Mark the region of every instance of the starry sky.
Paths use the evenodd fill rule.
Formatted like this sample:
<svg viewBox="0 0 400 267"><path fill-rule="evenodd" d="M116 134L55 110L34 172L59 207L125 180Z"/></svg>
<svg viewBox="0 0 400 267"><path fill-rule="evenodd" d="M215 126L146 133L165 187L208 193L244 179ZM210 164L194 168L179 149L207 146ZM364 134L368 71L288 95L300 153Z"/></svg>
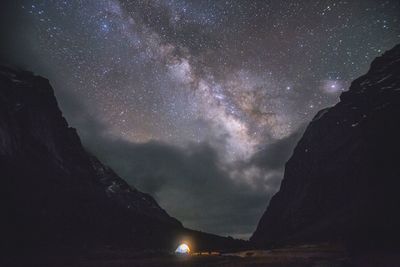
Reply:
<svg viewBox="0 0 400 267"><path fill-rule="evenodd" d="M284 166L306 125L319 110L335 104L341 92L347 89L351 81L367 71L370 63L374 58L400 42L400 3L396 1L306 1L160 0L91 0L39 1L18 0L2 2L1 31L1 61L30 70L49 79L54 88L60 107L70 124L77 129L86 148L113 168L133 186L154 196L162 207L188 227L217 234L248 238L254 230L271 197L279 188Z"/></svg>

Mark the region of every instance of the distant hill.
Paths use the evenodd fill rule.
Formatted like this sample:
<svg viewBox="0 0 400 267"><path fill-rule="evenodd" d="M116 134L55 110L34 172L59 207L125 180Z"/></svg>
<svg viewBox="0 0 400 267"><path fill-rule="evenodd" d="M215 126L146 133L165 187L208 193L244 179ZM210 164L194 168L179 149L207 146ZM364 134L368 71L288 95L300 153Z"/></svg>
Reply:
<svg viewBox="0 0 400 267"><path fill-rule="evenodd" d="M303 136L297 145L291 158L286 164L284 178L279 191L272 199L256 230L251 239L254 244L265 247L276 245L325 241L343 242L349 246L370 248L399 246L400 236L400 99L400 44L374 60L368 73L352 82L350 89L342 94L339 103L332 107L320 111L308 126Z"/></svg>

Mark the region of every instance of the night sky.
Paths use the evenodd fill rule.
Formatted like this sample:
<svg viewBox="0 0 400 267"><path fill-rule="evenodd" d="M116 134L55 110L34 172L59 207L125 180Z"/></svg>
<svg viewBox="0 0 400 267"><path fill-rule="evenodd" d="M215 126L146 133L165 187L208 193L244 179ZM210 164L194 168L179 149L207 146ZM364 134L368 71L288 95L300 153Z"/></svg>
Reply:
<svg viewBox="0 0 400 267"><path fill-rule="evenodd" d="M72 126L76 127L86 148L116 170L118 174L135 187L154 196L160 205L187 227L218 234L247 238L254 230L271 197L278 189L282 178L284 165L306 125L319 110L336 103L341 92L347 89L351 81L367 71L370 63L374 58L400 41L400 1L278 1L120 0L50 1L18 1L2 2L2 61L28 69L49 79L54 89L64 115Z"/></svg>

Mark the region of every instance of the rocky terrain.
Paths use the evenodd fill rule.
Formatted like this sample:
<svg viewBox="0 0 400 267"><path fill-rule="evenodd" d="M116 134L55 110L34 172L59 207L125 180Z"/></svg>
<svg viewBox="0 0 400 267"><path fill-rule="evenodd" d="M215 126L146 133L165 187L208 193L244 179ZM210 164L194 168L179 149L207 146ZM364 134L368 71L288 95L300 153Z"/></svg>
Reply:
<svg viewBox="0 0 400 267"><path fill-rule="evenodd" d="M285 166L285 173L280 190L272 199L256 230L250 240L255 244L263 247L312 242L341 242L352 248L363 249L392 248L397 247L400 235L400 215L398 211L400 206L400 156L400 44L373 61L368 73L352 82L350 89L340 95L340 102L334 106L320 111L308 126L303 136L297 145L292 156Z"/></svg>

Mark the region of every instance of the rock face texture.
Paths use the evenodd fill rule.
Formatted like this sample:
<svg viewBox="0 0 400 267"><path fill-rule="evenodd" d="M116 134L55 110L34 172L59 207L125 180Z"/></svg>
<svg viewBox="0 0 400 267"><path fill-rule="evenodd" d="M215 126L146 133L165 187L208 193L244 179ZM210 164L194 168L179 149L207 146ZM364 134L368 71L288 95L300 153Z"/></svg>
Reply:
<svg viewBox="0 0 400 267"><path fill-rule="evenodd" d="M75 129L69 127L59 108L48 80L31 73L0 66L0 167L2 218L0 225L2 240L8 247L68 245L88 246L106 244L126 245L141 248L175 248L175 243L184 236L189 236L197 241L199 247L203 246L220 247L235 243L233 240L185 229L180 222L166 213L152 197L130 186L108 167L103 165L99 160L84 149Z"/></svg>
<svg viewBox="0 0 400 267"><path fill-rule="evenodd" d="M334 106L320 111L308 126L303 136L297 145L292 156L286 164L284 177L280 190L272 199L256 230L250 240L259 246L266 246L325 241L342 241L349 245L374 247L397 244L400 236L400 118L400 45L398 45L373 61L368 73L352 82L350 89L340 95L340 102Z"/></svg>
<svg viewBox="0 0 400 267"><path fill-rule="evenodd" d="M129 186L109 168L105 166L83 148L75 129L69 127L59 108L48 80L33 75L32 73L1 68L0 73L0 165L3 196L5 196L7 228L7 233L11 235L13 240L25 243L30 241L44 243L52 242L59 243L67 243L76 240L85 242L108 241L121 241L129 242L130 236L135 236L139 239L146 238L161 230L172 228L182 228L181 223L167 214L155 201L152 197Z"/></svg>

